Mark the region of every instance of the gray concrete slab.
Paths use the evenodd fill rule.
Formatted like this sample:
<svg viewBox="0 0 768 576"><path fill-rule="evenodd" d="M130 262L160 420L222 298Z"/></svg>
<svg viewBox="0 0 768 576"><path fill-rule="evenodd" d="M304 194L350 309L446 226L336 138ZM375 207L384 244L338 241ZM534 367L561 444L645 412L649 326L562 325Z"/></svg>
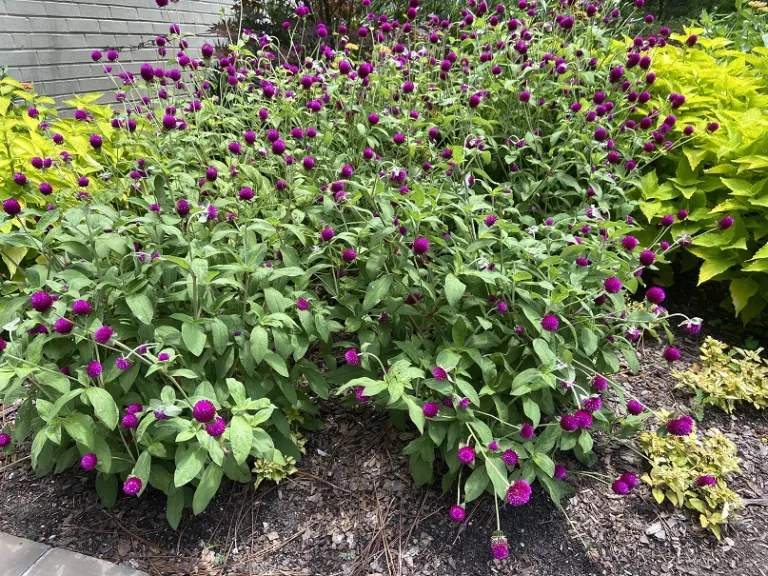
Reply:
<svg viewBox="0 0 768 576"><path fill-rule="evenodd" d="M20 576L26 572L49 548L48 546L0 532L0 576Z"/></svg>
<svg viewBox="0 0 768 576"><path fill-rule="evenodd" d="M28 571L22 576L146 576L146 574L123 565L117 565L101 560L62 549L53 549Z"/></svg>

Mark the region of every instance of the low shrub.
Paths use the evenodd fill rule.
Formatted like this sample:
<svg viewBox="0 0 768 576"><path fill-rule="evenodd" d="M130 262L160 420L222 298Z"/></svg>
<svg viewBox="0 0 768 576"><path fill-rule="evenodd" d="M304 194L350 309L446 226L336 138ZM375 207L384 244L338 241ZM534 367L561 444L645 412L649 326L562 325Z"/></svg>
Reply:
<svg viewBox="0 0 768 576"><path fill-rule="evenodd" d="M32 455L38 474L75 464L98 470L97 483L106 502L114 499L118 476L127 495L137 495L149 484L169 495L169 519L176 525L185 502L199 513L213 496L223 475L248 482L250 461L261 478L279 479L292 470L304 444L299 429L316 427L314 398L350 391L347 402L376 402L402 427L408 419L422 434L405 448L418 484L443 476L443 489L459 486L452 520L464 519L464 504L487 491L514 506L526 504L535 480L557 501L569 490L559 456L566 451L591 466L594 433L630 435L642 421L643 406L627 401L612 374L639 366L633 347L646 330L666 330L663 289L644 287L641 273L662 255L659 247L640 247L626 192L635 169L657 158L658 150L644 151L642 134L662 120L645 107L656 85L649 54L666 41L667 30L618 55L613 46L630 21L654 23L631 6L562 6L559 14L520 1L515 8L472 3L454 26L430 16L420 26L381 15L357 30L362 44L337 51L323 42L313 54L282 55L269 38L244 36L216 61L213 46L204 46L200 60L187 55L184 34L176 24L157 43L160 55L177 54L167 68L143 64L137 76L122 71L121 111L104 136L116 149L141 150L141 156L98 155L110 178L100 195L78 194L79 204L40 211L30 204L4 202L6 224L34 214L41 220L11 240L39 246L40 260L10 286L20 295L3 299L0 321L10 340L2 357L0 387L8 400L24 399L12 437L20 443L33 431ZM628 311L624 296L641 289L648 303ZM110 72L119 53L93 53ZM670 345L662 356L671 364L681 353ZM494 555L503 554L503 535L494 534ZM300 15L293 40L308 31ZM149 115L132 130L130 122L138 113Z"/></svg>
<svg viewBox="0 0 768 576"><path fill-rule="evenodd" d="M768 48L755 48L749 53L733 50L729 38L700 38L694 47L671 44L658 50L655 59L659 72L659 82L668 89L686 95L685 105L675 111L676 125L692 131L683 143L659 160L657 168L644 176L637 191L640 211L648 223L647 238L654 237L662 218L678 213L684 216L672 222L670 243L682 246L701 260L699 283L715 280L729 281L732 301L726 304L746 322L758 317L768 303L768 187L768 156L764 153L768 146ZM702 33L703 29L691 29L692 33ZM655 105L663 105L660 97Z"/></svg>
<svg viewBox="0 0 768 576"><path fill-rule="evenodd" d="M739 495L728 487L727 480L733 474L740 474L740 460L737 456L737 446L718 430L712 427L702 436L698 435L689 416L671 418L671 414L663 412L658 416L667 423L655 431L643 432L640 437L641 446L651 465L651 471L641 479L651 487L655 500L660 504L666 500L676 508L684 508L699 513L700 527L709 529L719 541L723 528L733 517L732 513L744 507Z"/></svg>
<svg viewBox="0 0 768 576"><path fill-rule="evenodd" d="M768 407L768 361L760 356L761 349L750 351L734 347L729 349L728 345L708 336L701 348L701 365L694 366L685 371L673 370L673 374L679 381L677 386L686 388L693 392L698 403L706 405L714 405L731 414L739 403L748 403L759 409Z"/></svg>

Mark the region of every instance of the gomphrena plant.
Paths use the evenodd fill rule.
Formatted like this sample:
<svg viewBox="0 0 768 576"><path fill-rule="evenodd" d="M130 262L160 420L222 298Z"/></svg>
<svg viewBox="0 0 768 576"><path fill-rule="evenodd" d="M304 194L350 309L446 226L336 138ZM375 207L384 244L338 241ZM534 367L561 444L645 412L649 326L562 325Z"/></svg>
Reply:
<svg viewBox="0 0 768 576"><path fill-rule="evenodd" d="M728 524L733 512L744 507L739 495L729 488L727 482L730 476L741 473L736 445L715 428L711 428L701 437L697 434L691 416L683 415L673 419L668 412L660 412L658 416L667 423L657 430L642 433L640 437L642 450L650 461L651 471L641 479L651 487L654 498L660 504L667 500L676 508L686 508L698 512L701 527L710 529L719 541L722 533L722 526Z"/></svg>
<svg viewBox="0 0 768 576"><path fill-rule="evenodd" d="M768 362L760 356L762 349L755 351L746 350L734 347L729 349L728 345L708 336L701 347L701 365L694 366L684 371L674 370L673 375L679 379L678 387L684 387L694 393L697 401L702 404L714 405L729 413L733 412L739 402L747 403L759 409L764 408L768 405Z"/></svg>
<svg viewBox="0 0 768 576"><path fill-rule="evenodd" d="M684 94L669 94L664 112L647 108L655 83L653 48L667 43L668 29L652 33L653 16L642 13L642 0L630 5L578 2L485 5L472 0L456 22L420 15L417 0L402 15L372 14L356 26L358 45L347 44L344 32L318 26L312 52L298 44L308 7L298 6L288 47L243 31L223 55L206 43L198 55L177 23L155 41L162 62L124 70L117 50L94 51L93 58L121 86L110 122L90 117L88 103L74 113L90 133L88 144L105 185L97 196L82 185L54 190L47 210L28 200L30 181L48 168L15 163L12 169L26 177L2 192L5 221L16 228L1 238L0 247L24 245L38 257L3 284L0 386L6 401L22 400L13 431L4 431L4 447L32 436L33 467L41 474L73 465L96 471L96 485L107 504L115 499L119 478L124 494L138 496L150 485L168 495L168 518L176 525L186 503L199 513L214 495L223 477L248 482L253 458L260 478L279 478L301 458L299 429L319 426L314 398L338 394L387 408L395 422L411 421L422 435L406 447L415 481L426 484L442 473L444 488L458 490L450 518L464 520L464 504L489 490L497 501L524 506L536 482L557 501L569 489L559 454L569 452L586 465L594 464L593 433L625 434L642 424L643 406L626 398L612 376L625 364L637 370L634 346L647 328L666 327L663 289L646 286L643 276L672 246L657 242L640 247L626 195L636 172L687 137L668 112L685 104ZM507 555L506 538L497 531L490 542L496 559ZM628 311L624 295L640 291L647 303ZM626 494L637 481L629 472L613 488ZM628 30L639 30L624 52L614 45ZM105 148L140 151L135 157L101 153ZM660 146L646 146L650 131L664 133ZM662 354L670 364L680 357L671 345ZM697 332L700 322L685 319L685 332Z"/></svg>

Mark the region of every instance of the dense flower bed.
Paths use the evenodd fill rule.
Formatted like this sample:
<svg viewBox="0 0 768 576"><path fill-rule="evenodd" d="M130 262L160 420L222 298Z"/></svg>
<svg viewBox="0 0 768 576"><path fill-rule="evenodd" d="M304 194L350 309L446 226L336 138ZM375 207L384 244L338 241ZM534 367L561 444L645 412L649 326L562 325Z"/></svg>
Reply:
<svg viewBox="0 0 768 576"><path fill-rule="evenodd" d="M647 330L667 329L663 289L645 286L643 275L669 246L638 243L628 196L633 174L682 137L668 112L683 105L684 95L668 94L664 113L649 106L656 84L652 50L667 43L668 29L657 33L642 5L562 3L554 10L522 0L510 6L470 2L459 22L419 17L418 0L412 0L405 16L372 15L358 27L359 45L345 44L343 32L316 29L322 41L310 55L295 44L279 48L246 32L218 59L209 44L193 55L178 24L156 42L165 65L143 64L138 71L124 71L117 50L92 53L124 86L109 127L78 111L106 188L99 194L55 195L50 211L26 201L30 184L17 183L3 203L7 223L38 215L39 221L9 238L39 252L38 260L3 285L1 391L24 402L5 449L34 432L32 459L39 474L79 464L97 472L96 485L107 504L116 497L119 476L124 494L139 496L148 484L167 494L170 522L177 524L185 503L199 513L213 497L223 476L248 482L251 461L289 467L301 456L298 428L316 426L314 399L334 393L387 408L397 426L409 420L422 435L405 447L418 484L442 476L444 489L458 488L450 519L463 521L465 504L489 490L498 502L524 506L536 482L557 501L569 490L562 453L593 465L593 433L627 437L640 428L647 413L611 379L623 362L637 369L634 345ZM638 480L629 472L612 483L616 493L628 493ZM290 29L297 43L308 8L300 5ZM499 559L507 554L503 533L493 534L492 553ZM615 45L630 30L639 32L625 53ZM652 129L666 134L659 146L646 144ZM104 153L105 147L142 152L132 157ZM700 321L682 318L686 333L698 332ZM627 292L643 295L646 303L627 306ZM668 346L664 361L678 360L678 348Z"/></svg>

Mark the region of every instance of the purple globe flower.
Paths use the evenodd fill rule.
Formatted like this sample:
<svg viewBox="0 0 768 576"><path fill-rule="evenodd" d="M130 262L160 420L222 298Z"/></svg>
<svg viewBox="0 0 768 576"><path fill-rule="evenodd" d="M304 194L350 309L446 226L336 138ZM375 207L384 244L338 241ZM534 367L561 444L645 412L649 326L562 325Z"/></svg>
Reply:
<svg viewBox="0 0 768 576"><path fill-rule="evenodd" d="M638 246L639 242L635 237L631 236L627 236L622 239L621 243L624 248L630 251L632 251Z"/></svg>
<svg viewBox="0 0 768 576"><path fill-rule="evenodd" d="M561 417L560 426L564 431L569 432L575 431L579 427L578 422L575 416L570 414L566 414Z"/></svg>
<svg viewBox="0 0 768 576"><path fill-rule="evenodd" d="M94 341L99 344L107 344L114 334L115 330L108 326L103 326L94 331Z"/></svg>
<svg viewBox="0 0 768 576"><path fill-rule="evenodd" d="M123 485L122 490L126 495L131 497L136 496L141 492L143 484L141 480L136 477L132 476L127 478Z"/></svg>
<svg viewBox="0 0 768 576"><path fill-rule="evenodd" d="M345 354L346 363L352 366L358 366L360 363L360 359L358 353L355 349L349 349Z"/></svg>
<svg viewBox="0 0 768 576"><path fill-rule="evenodd" d="M65 318L58 318L54 324L54 331L60 334L65 335L70 334L74 326L74 325L71 321Z"/></svg>
<svg viewBox="0 0 768 576"><path fill-rule="evenodd" d="M131 366L131 365L130 361L125 358L121 357L120 357L115 360L115 365L119 370L123 371L128 370Z"/></svg>
<svg viewBox="0 0 768 576"><path fill-rule="evenodd" d="M528 503L532 492L530 484L526 481L522 479L513 482L509 487L506 494L507 502L514 507L522 506Z"/></svg>
<svg viewBox="0 0 768 576"><path fill-rule="evenodd" d="M731 216L724 216L718 223L718 228L721 230L725 230L733 226L734 222L734 218Z"/></svg>
<svg viewBox="0 0 768 576"><path fill-rule="evenodd" d="M364 387L358 387L355 391L355 397L358 402L362 403L367 401L371 398L370 397L365 395L364 392Z"/></svg>
<svg viewBox="0 0 768 576"><path fill-rule="evenodd" d="M350 248L351 249L345 249L342 254L342 260L349 263L352 262L356 259L357 255L357 254L355 250Z"/></svg>
<svg viewBox="0 0 768 576"><path fill-rule="evenodd" d="M640 253L639 260L640 264L646 267L650 266L654 263L656 258L655 253L651 250L646 250Z"/></svg>
<svg viewBox="0 0 768 576"><path fill-rule="evenodd" d="M126 413L129 414L137 414L143 411L143 405L140 403L133 403L129 405L128 405L126 409Z"/></svg>
<svg viewBox="0 0 768 576"><path fill-rule="evenodd" d="M449 516L452 521L458 523L464 522L466 515L465 509L459 505L453 505L450 509Z"/></svg>
<svg viewBox="0 0 768 576"><path fill-rule="evenodd" d="M647 300L654 304L659 304L664 301L666 296L664 290L659 287L652 287L647 290L645 295Z"/></svg>
<svg viewBox="0 0 768 576"><path fill-rule="evenodd" d="M176 204L176 211L179 216L183 217L189 214L190 210L190 205L188 201L184 199L179 199Z"/></svg>
<svg viewBox="0 0 768 576"><path fill-rule="evenodd" d="M588 429L592 427L593 423L593 417L588 411L584 410L577 410L573 416L579 429Z"/></svg>
<svg viewBox="0 0 768 576"><path fill-rule="evenodd" d="M213 182L217 181L218 173L217 169L213 166L211 166L206 169L205 177L208 182Z"/></svg>
<svg viewBox="0 0 768 576"><path fill-rule="evenodd" d="M484 222L487 227L491 227L492 226L497 222L498 218L494 215L489 215L485 218Z"/></svg>
<svg viewBox="0 0 768 576"><path fill-rule="evenodd" d="M203 423L210 422L214 417L216 413L216 409L213 403L205 399L203 400L197 401L193 408L193 416L196 421Z"/></svg>
<svg viewBox="0 0 768 576"><path fill-rule="evenodd" d="M102 137L97 134L92 134L89 139L89 142L92 147L97 150L101 148L103 144Z"/></svg>
<svg viewBox="0 0 768 576"><path fill-rule="evenodd" d="M413 249L416 254L421 255L427 253L430 247L430 242L424 237L419 237L414 240L413 245Z"/></svg>
<svg viewBox="0 0 768 576"><path fill-rule="evenodd" d="M691 434L693 430L693 420L689 415L684 415L674 419L667 420L667 429L670 434L677 436L687 436Z"/></svg>
<svg viewBox="0 0 768 576"><path fill-rule="evenodd" d="M96 466L98 462L97 456L93 453L88 453L81 457L80 463L83 470L89 471L93 470Z"/></svg>
<svg viewBox="0 0 768 576"><path fill-rule="evenodd" d="M171 130L177 127L177 119L173 115L167 114L162 117L162 123L163 127L167 130Z"/></svg>
<svg viewBox="0 0 768 576"><path fill-rule="evenodd" d="M20 186L23 186L27 184L27 180L26 176L22 173L18 172L13 175L13 179L14 183Z"/></svg>
<svg viewBox="0 0 768 576"><path fill-rule="evenodd" d="M624 482L618 479L612 483L611 488L614 493L618 495L627 495L630 491L630 487Z"/></svg>
<svg viewBox="0 0 768 576"><path fill-rule="evenodd" d="M47 293L43 291L39 291L34 293L30 297L30 303L33 309L37 311L42 313L47 312L51 308L53 304L53 300L52 296Z"/></svg>
<svg viewBox="0 0 768 576"><path fill-rule="evenodd" d="M102 365L97 361L93 361L88 364L86 371L87 375L92 379L96 379L102 372Z"/></svg>
<svg viewBox="0 0 768 576"><path fill-rule="evenodd" d="M2 204L3 210L6 214L13 216L18 215L21 211L21 206L19 202L14 198L9 198L4 200Z"/></svg>
<svg viewBox="0 0 768 576"><path fill-rule="evenodd" d="M302 164L305 170L309 170L308 171L313 169L315 165L315 159L310 156L308 156L303 159Z"/></svg>
<svg viewBox="0 0 768 576"><path fill-rule="evenodd" d="M329 227L325 227L321 232L321 237L323 241L327 242L331 240L335 235L335 231L331 228Z"/></svg>
<svg viewBox="0 0 768 576"><path fill-rule="evenodd" d="M138 427L139 421L138 417L134 414L125 414L121 419L120 423L123 428L128 429L134 429Z"/></svg>
<svg viewBox="0 0 768 576"><path fill-rule="evenodd" d="M215 422L206 425L205 428L207 433L212 437L217 438L223 435L226 429L226 424L225 420L221 417L216 417Z"/></svg>
<svg viewBox="0 0 768 576"><path fill-rule="evenodd" d="M514 467L518 463L519 459L518 454L514 450L508 449L502 453L501 458L505 465L509 467Z"/></svg>
<svg viewBox="0 0 768 576"><path fill-rule="evenodd" d="M3 449L10 445L12 440L10 435L9 435L5 433L0 433L0 449Z"/></svg>
<svg viewBox="0 0 768 576"><path fill-rule="evenodd" d="M524 423L521 427L520 431L520 435L523 440L529 440L534 437L535 430L532 425L528 423Z"/></svg>
<svg viewBox="0 0 768 576"><path fill-rule="evenodd" d="M459 448L457 452L457 456L460 462L464 464L468 465L474 462L475 458L475 449L471 446L464 446Z"/></svg>
<svg viewBox="0 0 768 576"><path fill-rule="evenodd" d="M660 220L660 224L665 227L670 226L674 224L674 216L670 215L664 215Z"/></svg>
<svg viewBox="0 0 768 576"><path fill-rule="evenodd" d="M701 331L702 325L699 321L690 320L685 322L683 328L686 334L692 335L696 335Z"/></svg>
<svg viewBox="0 0 768 576"><path fill-rule="evenodd" d="M631 489L633 489L639 485L639 480L636 475L627 472L622 474L619 479L621 481L625 483Z"/></svg>
<svg viewBox="0 0 768 576"><path fill-rule="evenodd" d="M696 486L698 487L715 486L717 482L716 477L709 475L702 475L697 478L695 482Z"/></svg>
<svg viewBox="0 0 768 576"><path fill-rule="evenodd" d="M438 415L439 409L439 403L435 402L425 402L422 408L423 415L428 418L433 418Z"/></svg>
<svg viewBox="0 0 768 576"><path fill-rule="evenodd" d="M602 400L599 396L595 396L585 399L583 402L583 408L588 412L595 412L600 410L602 406Z"/></svg>
<svg viewBox="0 0 768 576"><path fill-rule="evenodd" d="M297 307L300 311L304 311L308 310L310 305L308 301L304 298L299 298L297 301L296 305Z"/></svg>
<svg viewBox="0 0 768 576"><path fill-rule="evenodd" d="M622 287L623 287L621 281L617 277L611 276L605 280L603 285L606 292L610 294L615 294L621 291Z"/></svg>
<svg viewBox="0 0 768 576"><path fill-rule="evenodd" d="M91 306L89 302L85 300L78 300L73 303L72 308L72 312L77 315L88 315L91 311Z"/></svg>
<svg viewBox="0 0 768 576"><path fill-rule="evenodd" d="M551 314L547 314L542 318L541 323L542 328L546 331L551 332L557 331L559 325L559 321L556 316Z"/></svg>
<svg viewBox="0 0 768 576"><path fill-rule="evenodd" d="M507 558L509 551L508 543L506 537L502 534L494 534L492 537L490 542L491 552L494 559L501 560Z"/></svg>
<svg viewBox="0 0 768 576"><path fill-rule="evenodd" d="M638 400L632 400L627 403L627 410L629 414L634 415L640 415L643 411L643 406Z"/></svg>
<svg viewBox="0 0 768 576"><path fill-rule="evenodd" d="M564 480L567 476L567 471L565 467L561 464L556 464L553 476L556 479L560 480Z"/></svg>
<svg viewBox="0 0 768 576"><path fill-rule="evenodd" d="M671 363L677 361L680 357L680 352L678 348L672 347L668 347L663 351L663 356L666 361Z"/></svg>
<svg viewBox="0 0 768 576"><path fill-rule="evenodd" d="M242 187L239 192L239 196L240 200L242 200L247 201L253 199L254 195L254 193L252 189L248 187Z"/></svg>
<svg viewBox="0 0 768 576"><path fill-rule="evenodd" d="M596 375L592 381L592 387L596 392L600 393L606 390L608 386L608 382L607 379L600 375Z"/></svg>
<svg viewBox="0 0 768 576"><path fill-rule="evenodd" d="M448 375L446 370L439 366L437 366L432 369L432 377L439 381L443 381L447 380Z"/></svg>

